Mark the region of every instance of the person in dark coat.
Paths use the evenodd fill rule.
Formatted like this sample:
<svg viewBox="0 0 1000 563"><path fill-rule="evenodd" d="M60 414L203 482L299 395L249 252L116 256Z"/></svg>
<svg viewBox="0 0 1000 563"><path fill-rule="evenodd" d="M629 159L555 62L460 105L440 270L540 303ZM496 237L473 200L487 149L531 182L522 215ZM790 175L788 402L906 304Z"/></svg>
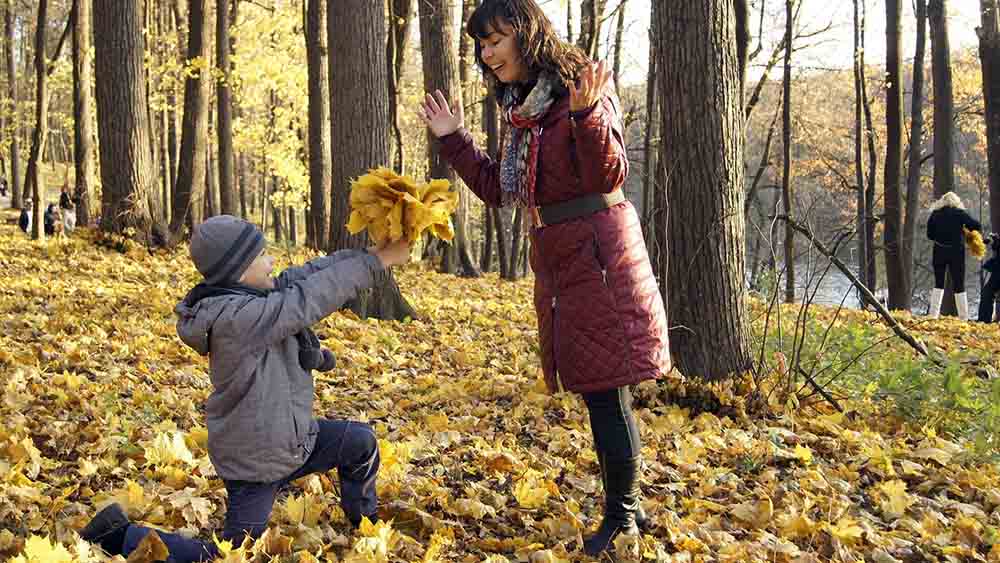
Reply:
<svg viewBox="0 0 1000 563"><path fill-rule="evenodd" d="M620 108L609 69L588 59L580 49L561 40L535 0L484 0L471 16L465 30L475 41L475 60L489 81L510 130L498 162L474 146L470 132L464 128L461 104L452 108L442 91L426 95L420 116L440 142L440 154L487 205L523 207L533 219L530 262L535 275L534 299L539 331L542 369L549 391L563 389L581 394L588 412L605 490L605 515L596 533L585 540L584 550L593 556L606 550L618 534L634 534L648 523L640 503L641 443L631 405L631 386L660 377L672 369L664 305L649 261L637 213L622 193L628 165Z"/></svg>
<svg viewBox="0 0 1000 563"><path fill-rule="evenodd" d="M44 230L46 235L49 236L55 235L58 229L61 233L62 225L61 213L57 208L56 204L49 204L44 213Z"/></svg>
<svg viewBox="0 0 1000 563"><path fill-rule="evenodd" d="M930 318L938 318L945 286L946 273L950 276L955 296L959 319L968 320L968 307L965 289L965 275L966 247L964 229L982 232L981 224L967 213L961 200L955 192L948 192L932 204L927 226L927 236L933 243L932 259L935 282L930 298Z"/></svg>
<svg viewBox="0 0 1000 563"><path fill-rule="evenodd" d="M32 225L33 207L33 201L29 198L24 201L24 206L20 212L18 224L19 228L25 233L30 235L31 225Z"/></svg>
<svg viewBox="0 0 1000 563"><path fill-rule="evenodd" d="M992 250L993 256L983 264L983 269L987 271L989 276L981 291L978 320L985 323L996 322L1000 321L1000 311L996 307L996 295L1000 290L1000 234L994 232L986 241Z"/></svg>

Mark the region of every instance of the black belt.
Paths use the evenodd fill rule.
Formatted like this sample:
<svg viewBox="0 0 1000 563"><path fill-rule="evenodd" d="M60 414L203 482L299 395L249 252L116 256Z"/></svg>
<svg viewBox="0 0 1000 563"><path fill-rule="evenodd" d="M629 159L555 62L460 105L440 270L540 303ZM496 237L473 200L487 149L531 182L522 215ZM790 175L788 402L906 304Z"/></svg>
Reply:
<svg viewBox="0 0 1000 563"><path fill-rule="evenodd" d="M583 217L614 206L627 200L622 189L617 189L610 193L593 194L554 204L537 207L541 219L544 225L552 225Z"/></svg>

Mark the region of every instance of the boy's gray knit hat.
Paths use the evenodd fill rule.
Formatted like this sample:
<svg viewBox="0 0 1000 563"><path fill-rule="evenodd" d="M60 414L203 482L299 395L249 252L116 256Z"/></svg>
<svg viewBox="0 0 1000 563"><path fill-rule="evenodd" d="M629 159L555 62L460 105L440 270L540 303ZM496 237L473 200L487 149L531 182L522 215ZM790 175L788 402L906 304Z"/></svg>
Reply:
<svg viewBox="0 0 1000 563"><path fill-rule="evenodd" d="M205 283L213 285L237 282L253 261L265 247L265 237L257 226L242 219L228 215L219 215L210 218L195 227L190 244L190 253L197 270L205 277Z"/></svg>

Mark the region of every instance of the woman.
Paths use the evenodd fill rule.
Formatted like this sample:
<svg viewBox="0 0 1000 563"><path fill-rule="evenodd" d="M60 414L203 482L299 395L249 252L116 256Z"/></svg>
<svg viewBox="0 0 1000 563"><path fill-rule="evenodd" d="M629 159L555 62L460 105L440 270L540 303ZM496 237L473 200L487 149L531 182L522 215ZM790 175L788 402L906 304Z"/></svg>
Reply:
<svg viewBox="0 0 1000 563"><path fill-rule="evenodd" d="M499 163L474 147L470 134L464 129L461 105L454 113L441 91L426 96L420 115L441 144L440 152L476 194L490 206L523 206L533 218L531 263L535 276L535 299L543 370L549 390L561 388L581 394L588 410L605 491L605 515L596 533L585 541L584 550L592 556L605 551L618 534L633 534L647 522L640 505L641 442L632 411L630 386L659 377L671 369L664 308L647 254L638 217L622 191L628 165L618 101L604 63L595 66L578 48L561 41L535 0L485 0L468 19L466 32L476 41L475 58L493 89L510 128Z"/></svg>
<svg viewBox="0 0 1000 563"><path fill-rule="evenodd" d="M956 301L958 316L961 320L968 320L968 307L965 289L965 239L963 229L981 231L981 224L970 216L965 210L964 206L958 195L949 191L931 205L931 212L927 226L927 236L934 243L932 258L935 282L930 298L930 317L935 319L939 316L944 290L946 272L950 275Z"/></svg>

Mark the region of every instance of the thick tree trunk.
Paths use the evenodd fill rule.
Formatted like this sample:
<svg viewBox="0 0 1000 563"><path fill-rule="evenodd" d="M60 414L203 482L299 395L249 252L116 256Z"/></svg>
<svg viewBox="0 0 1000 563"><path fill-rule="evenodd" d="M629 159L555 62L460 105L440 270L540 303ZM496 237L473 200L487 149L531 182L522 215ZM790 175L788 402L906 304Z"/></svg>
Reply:
<svg viewBox="0 0 1000 563"><path fill-rule="evenodd" d="M230 21L229 6L231 0L217 0L216 25L216 66L223 77L216 83L217 107L218 178L220 197L220 209L222 214L239 215L236 193L234 186L234 168L232 122L232 107L230 81L231 74L229 28Z"/></svg>
<svg viewBox="0 0 1000 563"><path fill-rule="evenodd" d="M130 227L146 237L147 245L163 245L166 233L161 225L153 221L160 214L155 208L155 172L153 166L146 97L144 58L144 41L138 0L94 0L93 9L95 45L95 73L102 78L96 82L96 104L98 123L102 201L101 229L106 232L123 233Z"/></svg>
<svg viewBox="0 0 1000 563"><path fill-rule="evenodd" d="M914 249L916 245L916 233L917 219L920 208L920 173L922 157L921 152L924 124L923 106L924 96L924 72L927 30L926 0L915 0L917 27L911 91L911 117L907 172L907 183L905 209L902 264L906 287L904 291L911 304L914 287L913 279L914 265Z"/></svg>
<svg viewBox="0 0 1000 563"><path fill-rule="evenodd" d="M524 221L526 220L524 212L524 208L518 207L514 212L512 221L511 234L511 241L508 264L505 279L512 281L520 278L518 266L518 260L520 255L524 237Z"/></svg>
<svg viewBox="0 0 1000 563"><path fill-rule="evenodd" d="M947 26L948 0L929 0L928 9L931 37L934 113L933 117L934 135L934 195L937 199L949 191L956 190L954 171L954 107L949 35ZM946 285L940 313L944 315L957 315L957 310L953 290L953 281L949 277Z"/></svg>
<svg viewBox="0 0 1000 563"><path fill-rule="evenodd" d="M732 0L702 0L682 3L666 2L661 5L654 26L659 55L663 161L668 168L665 200L670 202L668 223L670 252L667 299L670 325L686 327L671 334L671 348L677 367L686 374L715 380L750 368L751 360L744 271L745 240L743 208L744 174L744 115L740 90L739 63Z"/></svg>
<svg viewBox="0 0 1000 563"><path fill-rule="evenodd" d="M989 176L989 194L990 224L993 231L1000 232L1000 3L996 0L980 0L981 12L981 26L976 30L979 37L979 48L983 81L983 91L985 103L985 118L987 134L987 149Z"/></svg>
<svg viewBox="0 0 1000 563"><path fill-rule="evenodd" d="M889 310L909 310L910 301L904 279L900 240L902 228L901 184L902 176L902 130L903 116L901 74L901 19L902 7L901 0L885 0L886 16L886 76L888 83L886 93L886 148L884 202L885 209L884 246Z"/></svg>
<svg viewBox="0 0 1000 563"><path fill-rule="evenodd" d="M418 3L424 79L424 89L427 93L439 90L452 96L452 104L463 104L461 88L458 73L458 64L453 37L454 21L447 0L420 0ZM448 180L455 191L459 192L459 206L452 218L455 228L455 239L445 249L439 271L446 273L458 273L464 277L477 277L479 272L469 253L466 229L469 191L459 181L456 172L439 154L439 145L428 129L428 171L431 178Z"/></svg>
<svg viewBox="0 0 1000 563"><path fill-rule="evenodd" d="M397 172L403 174L405 165L405 148L399 121L400 85L403 65L405 61L406 45L411 26L413 9L412 0L389 0L388 4L390 11L387 45L388 88L389 96L389 112L392 125L393 139L392 150L393 156L392 161Z"/></svg>
<svg viewBox="0 0 1000 563"><path fill-rule="evenodd" d="M5 62L8 85L8 95L16 116L18 102L17 83L17 71L15 63L15 19L12 2L5 2L5 39L6 53ZM14 132L10 137L10 179L9 184L12 196L11 202L12 208L19 209L23 207L23 197L20 155L19 135ZM16 132L16 126L12 123L11 130Z"/></svg>
<svg viewBox="0 0 1000 563"><path fill-rule="evenodd" d="M208 124L209 72L195 69L188 76L185 82L185 95L181 144L176 184L174 190L172 219L170 228L173 238L180 239L186 224L193 227L194 222L190 216L192 205L197 198L196 193L204 190L204 186ZM189 34L186 61L187 65L196 58L207 59L208 53L206 39L209 31L206 13L206 0L188 0L188 26Z"/></svg>
<svg viewBox="0 0 1000 563"><path fill-rule="evenodd" d="M658 253L654 251L658 242L654 238L656 229L652 228L653 195L655 190L661 188L655 184L655 172L659 164L658 158L659 150L658 135L659 131L658 84L658 64L655 46L655 39L651 35L649 63L646 86L646 116L643 146L644 157L643 192L641 210L641 217L644 239L650 252L650 257L653 261L657 260Z"/></svg>
<svg viewBox="0 0 1000 563"><path fill-rule="evenodd" d="M309 100L308 134L309 144L310 199L310 213L308 241L317 248L326 248L329 241L329 229L330 221L326 203L330 200L331 161L330 128L329 68L326 29L326 0L308 0L306 30Z"/></svg>
<svg viewBox="0 0 1000 563"><path fill-rule="evenodd" d="M389 122L386 51L385 0L339 0L328 5L327 26L331 52L331 121L336 125L331 136L332 146L337 147L332 157L333 175L330 249L359 248L365 246L365 234L350 235L345 228L350 213L349 196L350 180L387 161L389 156L388 126ZM352 309L358 316L400 320L415 316L415 312L402 296L390 270L386 270L372 291L366 291L350 304ZM364 131L366 135L359 137L357 131Z"/></svg>
<svg viewBox="0 0 1000 563"><path fill-rule="evenodd" d="M574 43L573 24L573 13L572 9L574 2L570 0L566 2L567 9L566 10L567 40L568 43Z"/></svg>
<svg viewBox="0 0 1000 563"><path fill-rule="evenodd" d="M44 213L47 201L47 188L42 182L40 166L48 134L48 112L49 94L46 67L46 32L48 25L47 12L48 0L39 0L37 22L35 36L34 68L35 72L35 124L32 135L27 170L27 183L30 188L34 202L31 238L41 241L45 241L44 222Z"/></svg>
<svg viewBox="0 0 1000 563"><path fill-rule="evenodd" d="M791 60L792 48L793 0L786 0L786 19L784 45L785 45L784 58L782 116L783 163L782 180L782 201L784 212L787 216L792 216L792 197L791 176L792 172L791 153ZM795 272L794 231L791 226L786 223L783 243L785 274L785 287L784 302L789 303L795 302L795 285L796 279Z"/></svg>
<svg viewBox="0 0 1000 563"><path fill-rule="evenodd" d="M76 210L78 224L88 226L91 222L90 202L95 176L95 161L93 137L93 102L91 88L92 73L90 49L92 42L92 2L77 0L74 4L73 56L74 60L74 147L75 173L75 193L78 199L78 205Z"/></svg>

